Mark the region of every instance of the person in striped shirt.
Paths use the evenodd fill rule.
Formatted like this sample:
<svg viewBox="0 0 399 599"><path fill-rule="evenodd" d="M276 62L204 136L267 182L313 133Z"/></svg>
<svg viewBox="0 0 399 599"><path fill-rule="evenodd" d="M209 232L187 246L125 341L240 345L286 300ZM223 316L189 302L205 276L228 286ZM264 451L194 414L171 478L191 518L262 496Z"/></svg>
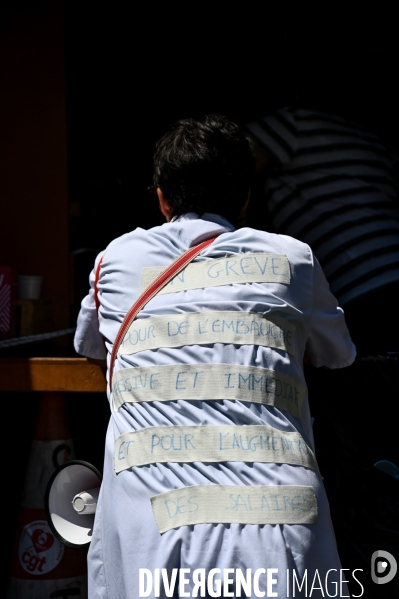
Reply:
<svg viewBox="0 0 399 599"><path fill-rule="evenodd" d="M247 127L257 146L259 172L267 174L259 201L252 198L252 208L257 227L294 237L310 245L322 266L332 291L345 311L346 321L360 356L396 351L396 329L399 281L399 221L397 175L397 158L394 151L388 147L373 133L338 116L307 109L284 107L262 118L248 122ZM382 307L386 318L377 320ZM263 218L264 226L259 225Z"/></svg>

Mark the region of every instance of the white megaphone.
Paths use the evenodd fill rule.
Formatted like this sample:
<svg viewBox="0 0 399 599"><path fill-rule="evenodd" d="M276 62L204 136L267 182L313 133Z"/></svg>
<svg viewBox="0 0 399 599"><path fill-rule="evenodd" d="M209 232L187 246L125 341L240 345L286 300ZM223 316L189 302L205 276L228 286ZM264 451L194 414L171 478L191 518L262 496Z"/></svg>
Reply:
<svg viewBox="0 0 399 599"><path fill-rule="evenodd" d="M45 510L49 526L58 540L69 547L81 548L90 543L98 497L102 480L102 476L96 468L87 462L78 460L73 460L61 465L52 475L47 485L45 496Z"/></svg>

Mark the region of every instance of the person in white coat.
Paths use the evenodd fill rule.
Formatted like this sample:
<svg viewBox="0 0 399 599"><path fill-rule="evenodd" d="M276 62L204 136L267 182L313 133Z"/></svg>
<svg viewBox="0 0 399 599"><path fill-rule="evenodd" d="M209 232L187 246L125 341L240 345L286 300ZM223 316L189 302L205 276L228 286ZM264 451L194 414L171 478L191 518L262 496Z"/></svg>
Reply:
<svg viewBox="0 0 399 599"><path fill-rule="evenodd" d="M294 596L323 596L336 590L337 596L349 597L336 546L328 503L316 459L303 365L304 358L317 367L341 368L352 364L356 354L343 315L309 246L290 237L234 226L247 203L255 163L250 141L234 122L218 114L175 122L156 145L153 184L166 224L147 230L138 228L114 240L98 257L90 277L90 291L82 302L75 339L76 352L95 359L107 359L108 394L111 410L105 450L104 473L88 559L90 599L118 599L144 597L223 597ZM169 264L190 247L215 236L215 241L146 304L123 334L111 373L110 358L121 323L138 296Z"/></svg>

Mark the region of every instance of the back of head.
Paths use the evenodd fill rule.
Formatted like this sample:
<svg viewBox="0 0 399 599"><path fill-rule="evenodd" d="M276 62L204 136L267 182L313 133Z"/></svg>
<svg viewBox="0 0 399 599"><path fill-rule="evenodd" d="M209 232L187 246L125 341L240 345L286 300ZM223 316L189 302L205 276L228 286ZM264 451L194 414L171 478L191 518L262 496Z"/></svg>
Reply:
<svg viewBox="0 0 399 599"><path fill-rule="evenodd" d="M234 223L247 199L250 186L255 170L255 160L250 140L238 125L224 116L213 114L196 119L192 118L177 121L171 125L165 134L157 143L154 158L153 182L155 187L159 187L171 207L172 215L176 217L188 212L194 212L201 215L207 212L217 213Z"/></svg>

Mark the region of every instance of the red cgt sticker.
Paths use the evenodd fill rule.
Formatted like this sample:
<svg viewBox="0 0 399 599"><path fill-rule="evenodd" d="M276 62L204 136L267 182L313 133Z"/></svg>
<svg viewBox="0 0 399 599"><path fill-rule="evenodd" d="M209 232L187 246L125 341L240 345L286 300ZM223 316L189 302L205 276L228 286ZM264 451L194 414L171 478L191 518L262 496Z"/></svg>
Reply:
<svg viewBox="0 0 399 599"><path fill-rule="evenodd" d="M61 560L64 553L64 545L55 538L45 520L38 520L30 523L24 527L19 544L19 558L22 568L27 572L31 574L40 576L54 569Z"/></svg>

